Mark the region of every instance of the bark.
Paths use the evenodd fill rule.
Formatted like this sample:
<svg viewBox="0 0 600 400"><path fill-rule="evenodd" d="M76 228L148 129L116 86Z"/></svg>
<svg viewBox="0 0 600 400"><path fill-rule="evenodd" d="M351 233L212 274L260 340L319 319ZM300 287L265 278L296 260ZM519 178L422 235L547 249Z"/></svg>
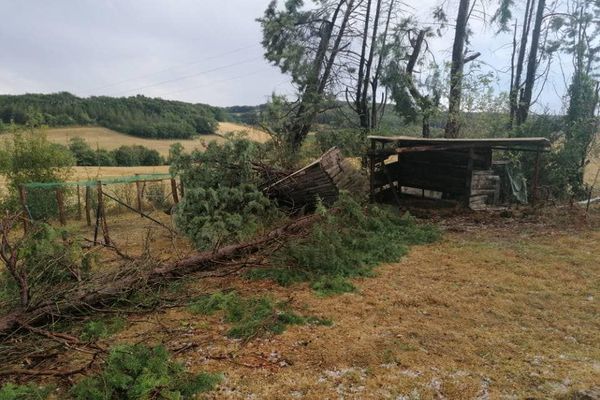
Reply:
<svg viewBox="0 0 600 400"><path fill-rule="evenodd" d="M414 68L418 60L425 37L426 33L426 30L420 30L414 42L412 52L407 63L406 72L407 87L411 96L419 106L422 114L422 136L426 138L430 137L430 114L435 104L430 97L422 94L420 92L414 84L413 77Z"/></svg>
<svg viewBox="0 0 600 400"><path fill-rule="evenodd" d="M220 261L230 260L257 252L270 244L288 236L297 234L318 220L320 215L309 215L270 232L263 236L246 243L225 246L213 251L200 252L188 258L179 261L166 263L149 270L134 269L118 276L111 275L82 286L74 292L65 294L64 297L43 303L31 308L21 307L0 318L0 337L8 335L23 325L35 325L46 321L51 318L55 319L67 315L77 314L92 307L109 303L132 291L146 286L160 283L205 269Z"/></svg>
<svg viewBox="0 0 600 400"><path fill-rule="evenodd" d="M527 0L520 42L518 49L517 63L514 67L514 77L511 81L511 90L509 94L510 114L510 127L512 128L513 123L517 113L519 105L518 102L519 92L521 88L521 78L524 65L528 39L530 31L531 23L533 12L533 8L535 4L535 0ZM516 49L516 43L514 45L513 53Z"/></svg>
<svg viewBox="0 0 600 400"><path fill-rule="evenodd" d="M452 59L450 75L450 88L449 99L448 118L445 130L445 137L450 138L455 138L459 136L460 132L459 116L461 104L464 63L464 47L466 40L467 28L469 13L469 0L460 0L459 8L456 21L455 35L453 44Z"/></svg>
<svg viewBox="0 0 600 400"><path fill-rule="evenodd" d="M313 122L320 110L320 104L325 88L329 82L334 63L340 48L341 42L344 36L347 24L353 9L354 0L340 0L332 18L332 21L328 23L320 43L318 52L313 63L313 71L307 83L304 88L298 108L294 116L286 126L286 130L291 136L290 141L291 149L294 153L298 152L303 142L310 130ZM343 4L347 3L345 12L337 35L332 47L331 40L334 28ZM329 58L326 55L331 46ZM323 71L323 65L325 65L325 70Z"/></svg>
<svg viewBox="0 0 600 400"><path fill-rule="evenodd" d="M538 55L541 33L541 26L544 18L545 0L539 0L538 3L532 34L531 47L529 54L526 74L523 91L520 97L516 118L517 125L520 125L525 122L528 116L532 98L533 90L536 79L536 73L538 65Z"/></svg>

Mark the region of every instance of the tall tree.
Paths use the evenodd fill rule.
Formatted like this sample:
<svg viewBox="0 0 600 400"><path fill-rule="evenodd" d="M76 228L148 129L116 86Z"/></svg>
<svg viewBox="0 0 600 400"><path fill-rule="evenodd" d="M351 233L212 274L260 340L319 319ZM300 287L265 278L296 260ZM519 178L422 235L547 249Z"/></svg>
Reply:
<svg viewBox="0 0 600 400"><path fill-rule="evenodd" d="M456 21L455 32L452 54L450 77L450 88L448 100L448 117L445 129L445 137L450 138L455 138L459 136L460 132L460 112L462 93L462 87L464 68L465 63L473 60L479 56L479 52L466 57L465 50L465 46L467 39L468 22L470 14L470 0L460 0Z"/></svg>
<svg viewBox="0 0 600 400"><path fill-rule="evenodd" d="M285 73L289 73L298 90L299 99L293 107L283 128L292 152L297 152L310 130L315 118L322 109L326 90L330 84L336 61L340 52L348 46L345 39L348 22L354 9L354 0L326 0L315 2L316 8L305 10L303 0L292 0L286 1L283 9L279 9L277 0L273 0L267 8L263 17L259 19L263 33L263 44L266 59L278 66Z"/></svg>
<svg viewBox="0 0 600 400"><path fill-rule="evenodd" d="M394 56L387 69L385 83L390 88L397 112L410 123L421 117L422 137L430 137L431 133L430 124L430 119L437 110L441 99L440 71L433 57L428 57L428 47L427 38L433 35L432 31L427 28L420 28L410 20L400 25L394 35ZM423 82L419 78L421 72L416 70L420 66L428 72Z"/></svg>
<svg viewBox="0 0 600 400"><path fill-rule="evenodd" d="M523 85L523 89L519 97L519 103L516 112L516 123L519 125L526 121L531 106L533 90L537 79L536 75L539 63L538 54L541 41L542 23L544 19L544 15L546 0L538 0L536 13L532 32L530 49L528 59L525 79Z"/></svg>

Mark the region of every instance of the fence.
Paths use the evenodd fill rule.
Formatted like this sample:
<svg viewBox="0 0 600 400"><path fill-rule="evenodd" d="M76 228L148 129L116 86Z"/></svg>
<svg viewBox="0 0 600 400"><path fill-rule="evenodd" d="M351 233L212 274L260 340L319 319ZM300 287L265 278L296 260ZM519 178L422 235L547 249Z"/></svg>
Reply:
<svg viewBox="0 0 600 400"><path fill-rule="evenodd" d="M177 182L176 178L169 174L146 174L139 175L70 182L30 183L23 185L19 188L19 199L25 215L23 228L27 231L33 221L58 221L62 226L66 226L69 221L80 221L89 227L93 227L94 236L93 243L100 243L98 237L102 234L104 244L109 245L111 243L106 215L118 215L128 212L133 212L169 230L173 229L152 214L156 210L169 211L178 202L184 191L183 185Z"/></svg>

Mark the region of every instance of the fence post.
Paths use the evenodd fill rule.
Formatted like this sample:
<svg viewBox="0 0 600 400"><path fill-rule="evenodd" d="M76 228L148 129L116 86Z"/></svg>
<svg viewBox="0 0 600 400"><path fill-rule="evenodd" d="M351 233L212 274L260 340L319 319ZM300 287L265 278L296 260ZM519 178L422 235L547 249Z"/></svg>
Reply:
<svg viewBox="0 0 600 400"><path fill-rule="evenodd" d="M55 189L55 193L58 206L59 215L59 219L60 223L62 226L66 225L66 220L64 206L63 192L61 187L59 187Z"/></svg>
<svg viewBox="0 0 600 400"><path fill-rule="evenodd" d="M80 186L81 185L77 184L77 198L78 216L78 220L81 220L82 218L82 210L81 199Z"/></svg>
<svg viewBox="0 0 600 400"><path fill-rule="evenodd" d="M170 179L171 184L171 188L173 197L174 203L177 204L179 203L179 198L177 188L177 184L175 179L173 178Z"/></svg>
<svg viewBox="0 0 600 400"><path fill-rule="evenodd" d="M106 245L110 244L110 240L107 223L104 204L103 197L103 192L102 185L101 181L97 181L98 201L98 213L96 231L97 232L98 228L98 224L102 224L103 237ZM96 240L97 234L95 236L95 242Z"/></svg>
<svg viewBox="0 0 600 400"><path fill-rule="evenodd" d="M27 193L25 188L22 184L19 187L19 196L22 208L24 213L23 220L24 232L26 233L28 232L29 224L29 212L27 206Z"/></svg>
<svg viewBox="0 0 600 400"><path fill-rule="evenodd" d="M87 226L91 226L91 217L90 212L91 206L90 202L91 196L91 191L90 186L86 185L85 188L85 206L86 220Z"/></svg>
<svg viewBox="0 0 600 400"><path fill-rule="evenodd" d="M137 208L140 213L143 211L142 208L142 195L141 182L137 179L139 179L139 174L135 174L137 178L136 177L136 182L137 202Z"/></svg>

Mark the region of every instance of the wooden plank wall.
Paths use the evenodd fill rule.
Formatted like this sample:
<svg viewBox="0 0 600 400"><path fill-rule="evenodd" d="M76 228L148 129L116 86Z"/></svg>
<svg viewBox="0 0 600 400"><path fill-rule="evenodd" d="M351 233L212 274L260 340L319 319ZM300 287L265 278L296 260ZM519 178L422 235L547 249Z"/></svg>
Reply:
<svg viewBox="0 0 600 400"><path fill-rule="evenodd" d="M453 196L466 197L468 188L466 184L471 178L468 168L469 150L456 150L452 151L419 152L400 154L396 162L378 163L375 168L373 179L375 190L382 188L389 184L388 174L392 181L399 187L403 186L442 192ZM490 170L492 161L492 149L475 149L473 156L473 170Z"/></svg>

